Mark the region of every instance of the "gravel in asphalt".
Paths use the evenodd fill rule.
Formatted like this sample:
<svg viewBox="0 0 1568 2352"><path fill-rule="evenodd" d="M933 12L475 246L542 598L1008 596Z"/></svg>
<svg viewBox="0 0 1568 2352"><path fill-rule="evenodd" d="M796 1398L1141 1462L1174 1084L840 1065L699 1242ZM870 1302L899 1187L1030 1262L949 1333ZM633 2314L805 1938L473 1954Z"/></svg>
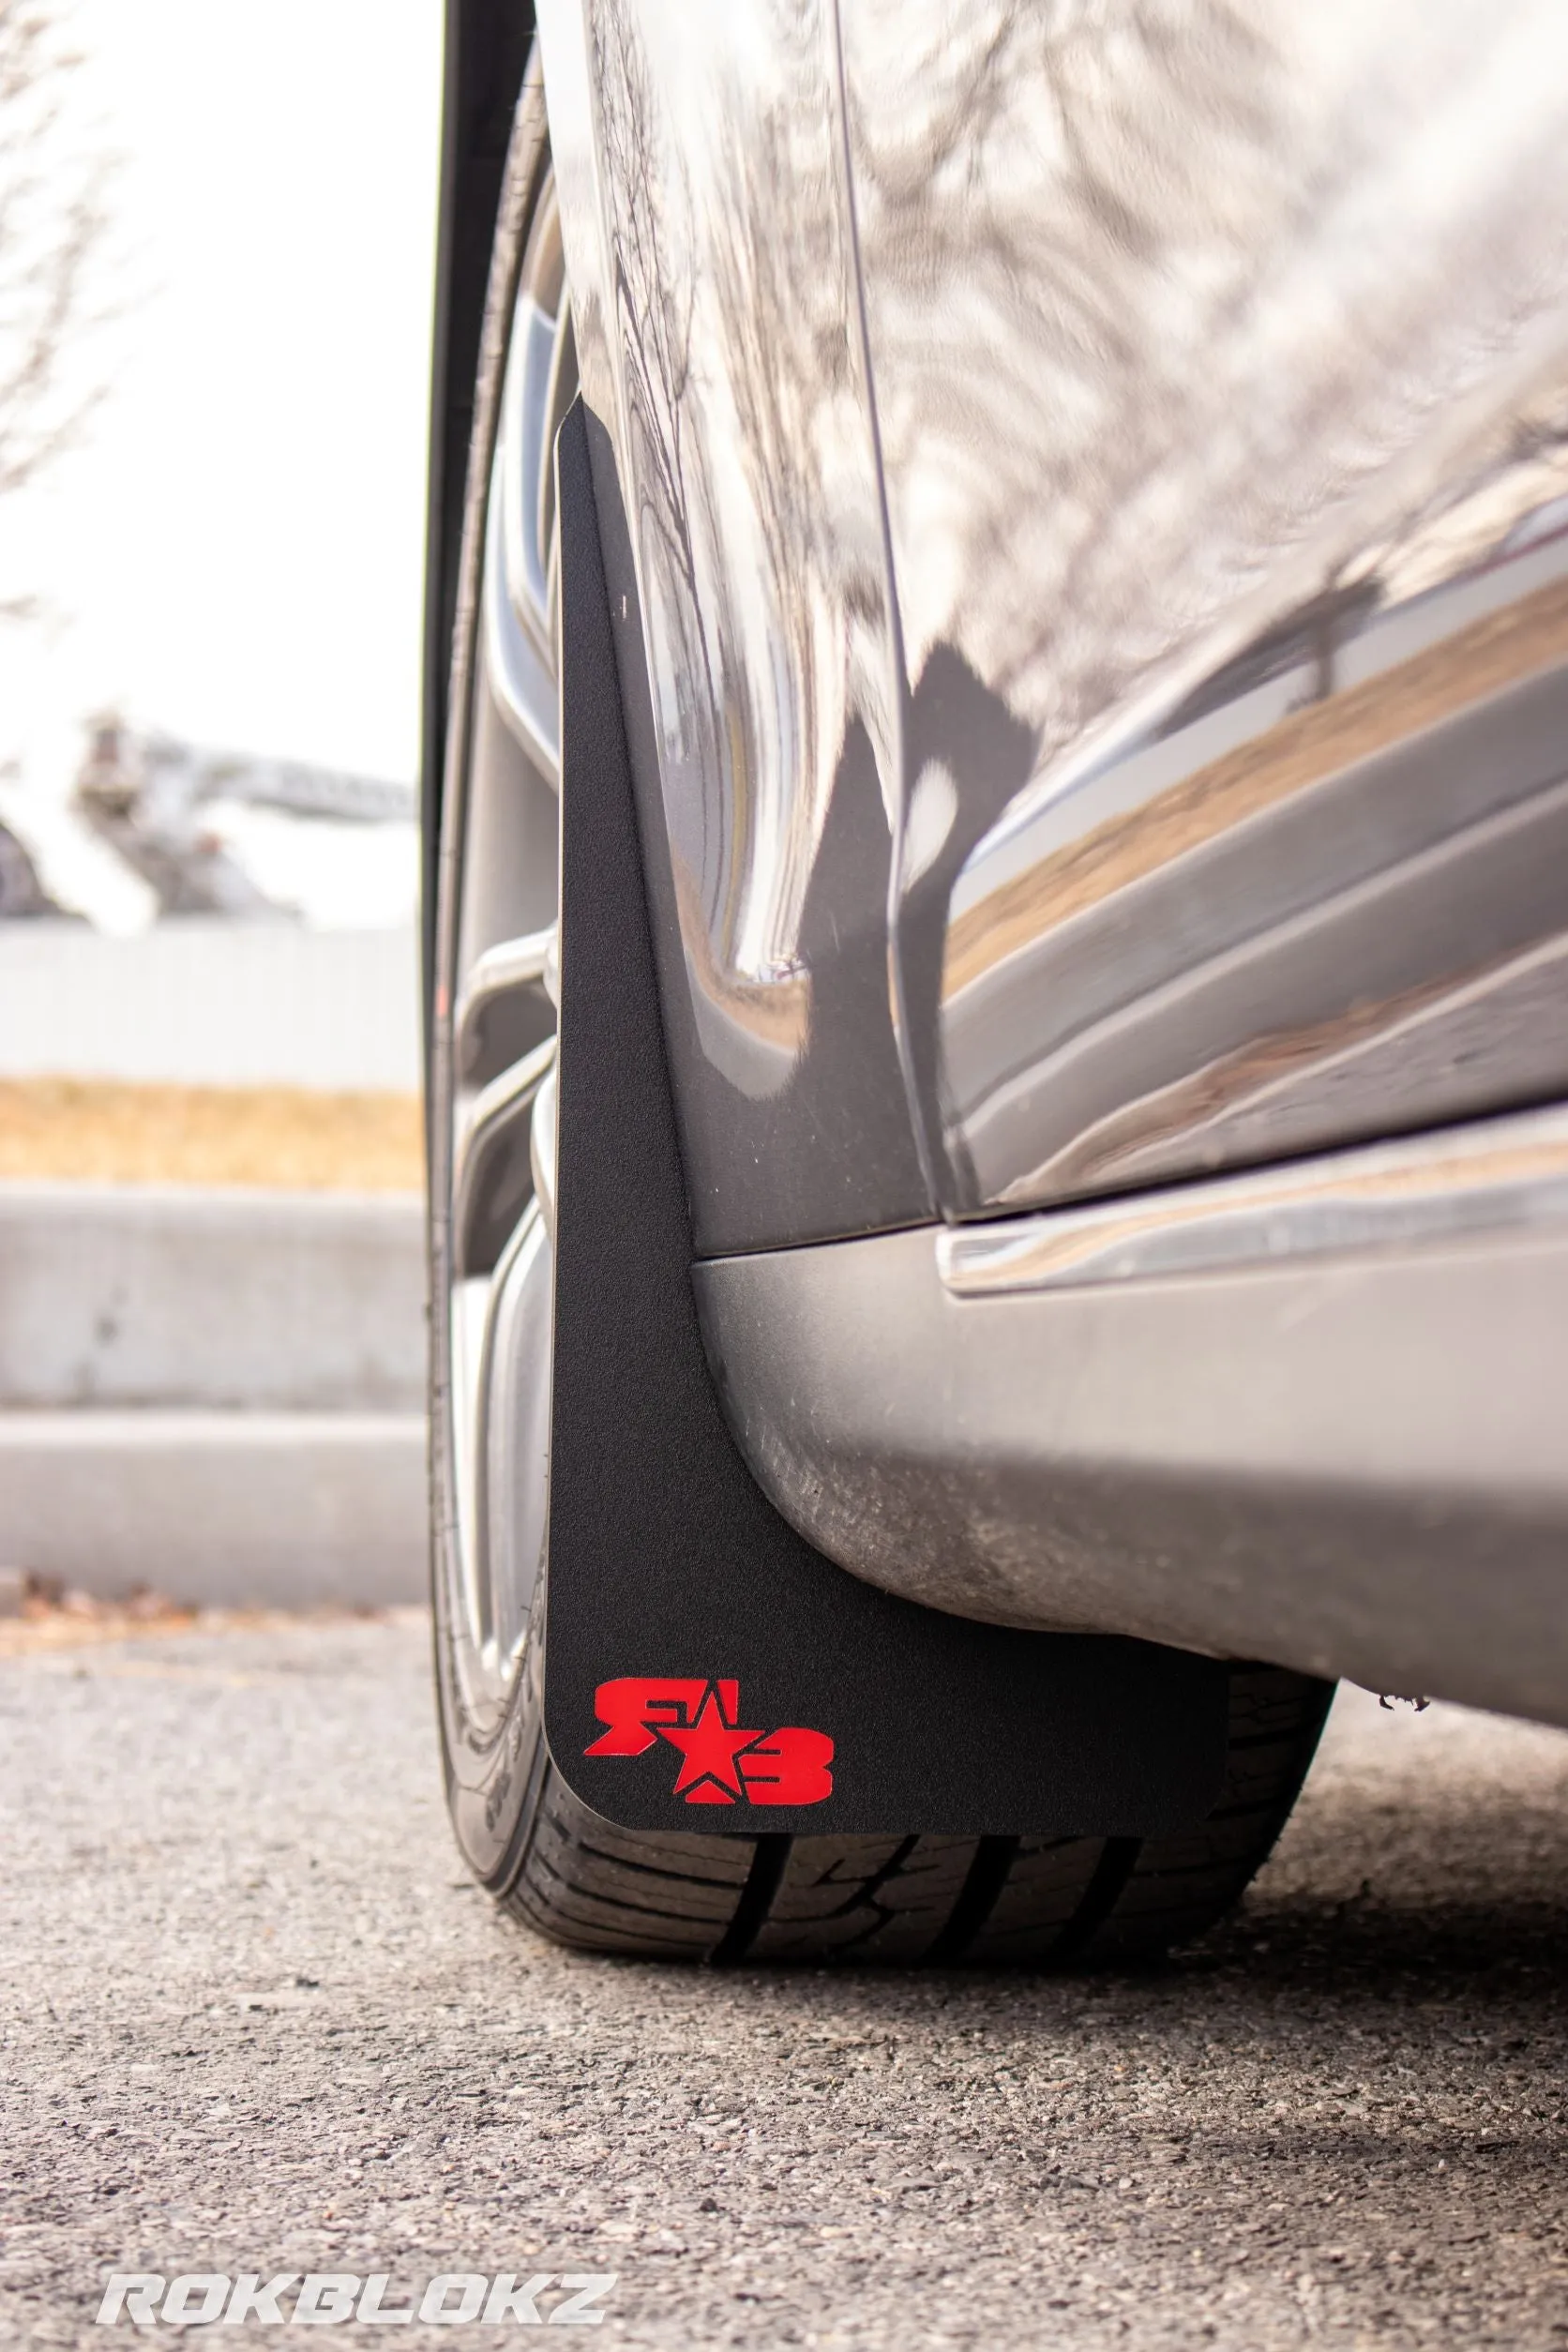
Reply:
<svg viewBox="0 0 1568 2352"><path fill-rule="evenodd" d="M616 2275L596 2342L664 2347L1175 2346L1560 2347L1567 2343L1568 1736L1435 1707L1420 1715L1346 1693L1298 1815L1240 1919L1164 1970L1131 1978L675 1970L565 1955L502 1916L463 1877L442 1813L422 1623L405 1621L168 1632L0 1662L0 1945L6 1986L0 2130L0 2344L52 2346L112 2342L92 2321L107 2271L393 2274L388 2294L439 2271ZM496 2344L506 2330L413 2326L393 2343ZM356 2322L334 2341L385 2342Z"/></svg>

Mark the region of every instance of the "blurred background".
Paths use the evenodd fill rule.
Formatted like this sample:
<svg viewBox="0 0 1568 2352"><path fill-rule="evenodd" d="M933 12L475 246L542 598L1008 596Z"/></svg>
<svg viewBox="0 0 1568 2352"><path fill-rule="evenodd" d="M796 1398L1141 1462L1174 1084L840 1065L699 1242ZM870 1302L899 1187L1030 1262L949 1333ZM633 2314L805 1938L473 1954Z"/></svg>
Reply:
<svg viewBox="0 0 1568 2352"><path fill-rule="evenodd" d="M143 1585L185 1598L306 1597L400 1597L419 1589L423 1545L415 795L425 452L441 72L440 0L281 0L254 12L168 0L0 0L0 1565L9 1591L124 1595Z"/></svg>

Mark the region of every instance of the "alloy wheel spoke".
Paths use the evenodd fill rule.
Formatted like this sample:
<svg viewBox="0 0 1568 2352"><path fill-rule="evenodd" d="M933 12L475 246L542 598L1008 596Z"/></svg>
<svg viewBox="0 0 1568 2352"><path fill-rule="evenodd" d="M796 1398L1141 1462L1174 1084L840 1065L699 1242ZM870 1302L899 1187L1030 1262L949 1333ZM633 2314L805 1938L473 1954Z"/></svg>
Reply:
<svg viewBox="0 0 1568 2352"><path fill-rule="evenodd" d="M553 924L543 930L497 942L484 950L469 969L453 1014L455 1065L461 1082L480 1087L544 1042L554 1031L558 930Z"/></svg>
<svg viewBox="0 0 1568 2352"><path fill-rule="evenodd" d="M535 1100L555 1061L553 1033L460 1104L454 1137L452 1242L456 1279L492 1274L525 1212L534 1189L531 1146Z"/></svg>

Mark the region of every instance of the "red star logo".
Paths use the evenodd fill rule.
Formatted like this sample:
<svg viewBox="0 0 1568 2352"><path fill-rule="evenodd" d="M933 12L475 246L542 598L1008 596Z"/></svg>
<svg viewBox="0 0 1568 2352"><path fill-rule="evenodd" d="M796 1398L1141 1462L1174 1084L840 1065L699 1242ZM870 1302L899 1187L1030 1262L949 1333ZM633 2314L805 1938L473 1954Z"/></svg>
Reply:
<svg viewBox="0 0 1568 2352"><path fill-rule="evenodd" d="M731 1802L741 1795L741 1784L735 1762L736 1755L762 1736L759 1729L736 1728L726 1724L714 1693L710 1689L696 1722L687 1729L661 1723L658 1727L662 1737L682 1750L684 1759L673 1792L689 1791L687 1802ZM705 1785L716 1782L717 1788Z"/></svg>

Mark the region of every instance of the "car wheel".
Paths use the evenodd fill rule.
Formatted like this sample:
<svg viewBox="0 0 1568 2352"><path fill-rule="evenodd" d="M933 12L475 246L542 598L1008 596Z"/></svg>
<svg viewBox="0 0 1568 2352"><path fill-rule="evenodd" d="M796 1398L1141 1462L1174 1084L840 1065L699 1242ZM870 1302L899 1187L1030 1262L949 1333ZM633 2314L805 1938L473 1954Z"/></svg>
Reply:
<svg viewBox="0 0 1568 2352"><path fill-rule="evenodd" d="M557 738L558 543L551 461L555 432L576 392L575 357L542 86L532 68L515 124L491 274L470 465L438 873L430 1062L431 1469L437 1677L446 1786L457 1838L475 1875L534 1927L573 1948L664 1957L1054 1965L1101 1956L1141 1957L1201 1932L1238 1896L1275 1838L1311 1759L1331 1692L1326 1684L1268 1666L1231 1669L1229 1756L1221 1802L1199 1830L1160 1839L804 1836L626 1832L589 1812L552 1771L542 1731L541 1645L551 1345L550 1244L559 752Z"/></svg>

